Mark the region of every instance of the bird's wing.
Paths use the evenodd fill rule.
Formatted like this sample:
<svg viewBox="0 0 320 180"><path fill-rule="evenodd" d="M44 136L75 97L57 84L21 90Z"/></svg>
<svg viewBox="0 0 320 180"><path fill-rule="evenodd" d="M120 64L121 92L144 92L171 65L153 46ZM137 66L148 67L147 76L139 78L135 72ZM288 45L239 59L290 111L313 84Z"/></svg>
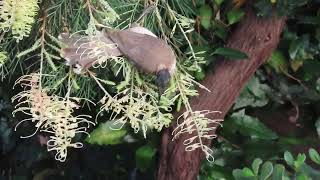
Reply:
<svg viewBox="0 0 320 180"><path fill-rule="evenodd" d="M174 64L175 64L175 57L173 52L169 46L162 40L156 37L146 34L138 33L128 30L110 32L109 35L110 39L117 44L120 51L144 71L155 73L159 70L159 66L169 66L165 68L168 68Z"/></svg>
<svg viewBox="0 0 320 180"><path fill-rule="evenodd" d="M156 39L157 37L154 33L147 29L143 27L139 26L135 26L130 28L127 30L133 32L141 34L143 34L155 37Z"/></svg>
<svg viewBox="0 0 320 180"><path fill-rule="evenodd" d="M61 56L66 59L67 63L71 65L75 64L79 64L81 67L85 68L89 67L97 60L102 57L120 56L122 54L116 46L113 41L110 40L104 32L98 32L95 36L91 37L87 36L80 36L78 35L70 36L64 33L60 34L59 38L65 45L65 47L61 49Z"/></svg>

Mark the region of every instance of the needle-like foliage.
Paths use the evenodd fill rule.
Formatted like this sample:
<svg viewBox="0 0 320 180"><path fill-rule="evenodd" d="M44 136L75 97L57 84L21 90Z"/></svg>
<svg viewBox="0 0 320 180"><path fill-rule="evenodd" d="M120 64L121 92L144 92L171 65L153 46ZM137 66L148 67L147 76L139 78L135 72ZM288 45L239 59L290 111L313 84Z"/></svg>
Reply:
<svg viewBox="0 0 320 180"><path fill-rule="evenodd" d="M205 117L212 112L204 111L193 111L189 102L189 97L198 95L197 87L204 88L201 84L197 83L191 73L199 71L201 65L205 63L202 56L203 52L195 52L191 38L195 34L194 29L195 24L192 0L181 1L177 0L134 1L122 0L90 0L78 1L55 0L48 2L44 1L40 3L40 18L34 26L39 28L32 32L34 39L28 41L24 40L18 44L19 49L10 49L7 69L11 70L12 64L19 60L33 59L33 63L24 68L39 72L29 77L38 79L27 86L31 89L20 93L13 99L26 98L25 103L20 103L16 112L21 111L33 117L28 120L36 123L36 128L51 134L48 143L48 150L57 150L56 160L64 161L66 157L67 147L80 147L79 143L70 143L77 132L85 132L86 127L77 127L83 123L91 123L84 118L88 116L73 116L73 109L79 105L71 99L71 95L77 98L86 99L85 102L91 101L99 102L100 112L108 112L110 120L122 126L129 123L136 133L140 131L147 138L147 132L153 130L160 131L174 121L172 108L176 107L179 111L183 105L185 111L178 121L179 125L174 132L174 139L178 138L181 133L194 133L194 137L185 141L186 150L190 151L199 148L204 151L208 160L213 160L210 148L204 145L203 140L214 138L212 125L218 125L220 120L212 120ZM114 46L114 44L107 44L100 42L98 37L102 28L109 28L124 29L129 27L138 20L140 25L149 29L169 44L175 51L177 62L177 69L170 81L170 85L163 95L159 98L154 76L139 71L123 57L102 56L104 48ZM63 45L57 37L62 31L78 36L94 39L99 46L86 50L91 56L98 59L89 70L82 69L83 74L76 74L72 72L72 68L67 67L64 60L60 58L60 49ZM8 51L14 42L7 40L17 35L13 32L5 35L3 43L4 51ZM144 17L140 17L143 10L151 6L155 7ZM47 102L39 107L35 106L35 102ZM98 88L103 93L97 93Z"/></svg>

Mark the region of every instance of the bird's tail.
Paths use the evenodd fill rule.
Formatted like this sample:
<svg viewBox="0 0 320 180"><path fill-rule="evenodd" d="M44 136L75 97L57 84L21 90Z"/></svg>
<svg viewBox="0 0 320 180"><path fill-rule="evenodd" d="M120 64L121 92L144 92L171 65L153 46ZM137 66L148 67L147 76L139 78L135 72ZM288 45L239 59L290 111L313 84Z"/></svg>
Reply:
<svg viewBox="0 0 320 180"><path fill-rule="evenodd" d="M78 65L83 68L87 68L91 67L93 63L101 58L105 58L123 55L119 50L115 44L107 35L104 31L98 31L96 35L91 37L90 36L72 35L71 36L67 33L63 33L59 35L59 38L63 44L60 53L62 58L63 57L68 65Z"/></svg>

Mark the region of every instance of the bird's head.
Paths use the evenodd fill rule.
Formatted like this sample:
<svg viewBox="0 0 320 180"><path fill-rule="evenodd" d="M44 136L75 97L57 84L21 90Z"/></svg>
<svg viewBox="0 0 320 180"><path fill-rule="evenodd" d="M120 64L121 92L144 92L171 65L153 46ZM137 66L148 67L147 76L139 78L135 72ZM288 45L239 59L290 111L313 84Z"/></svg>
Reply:
<svg viewBox="0 0 320 180"><path fill-rule="evenodd" d="M157 74L156 84L157 84L159 92L159 96L161 96L167 88L171 76L168 70L167 69L164 69L160 70Z"/></svg>

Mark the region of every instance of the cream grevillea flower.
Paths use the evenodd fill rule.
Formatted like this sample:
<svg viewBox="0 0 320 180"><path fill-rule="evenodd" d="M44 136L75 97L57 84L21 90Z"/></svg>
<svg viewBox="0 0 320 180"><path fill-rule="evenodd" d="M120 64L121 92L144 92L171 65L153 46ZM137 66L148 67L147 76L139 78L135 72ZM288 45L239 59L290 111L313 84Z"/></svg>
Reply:
<svg viewBox="0 0 320 180"><path fill-rule="evenodd" d="M54 95L50 96L47 94L46 90L39 87L39 74L31 74L22 77L16 81L16 84L20 84L26 88L26 90L21 92L12 98L13 101L17 101L16 110L12 113L22 112L32 117L23 120L16 125L16 127L22 123L28 121L35 123L36 130L32 135L21 137L23 138L27 138L32 136L39 131L50 133L49 139L47 142L47 147L48 151L56 151L55 159L62 162L66 160L67 154L67 150L69 147L76 148L80 148L84 145L79 142L73 142L73 139L77 133L85 133L90 124L95 124L87 120L91 116L85 115L73 116L74 109L79 107L77 103L77 99L69 97L63 98Z"/></svg>

